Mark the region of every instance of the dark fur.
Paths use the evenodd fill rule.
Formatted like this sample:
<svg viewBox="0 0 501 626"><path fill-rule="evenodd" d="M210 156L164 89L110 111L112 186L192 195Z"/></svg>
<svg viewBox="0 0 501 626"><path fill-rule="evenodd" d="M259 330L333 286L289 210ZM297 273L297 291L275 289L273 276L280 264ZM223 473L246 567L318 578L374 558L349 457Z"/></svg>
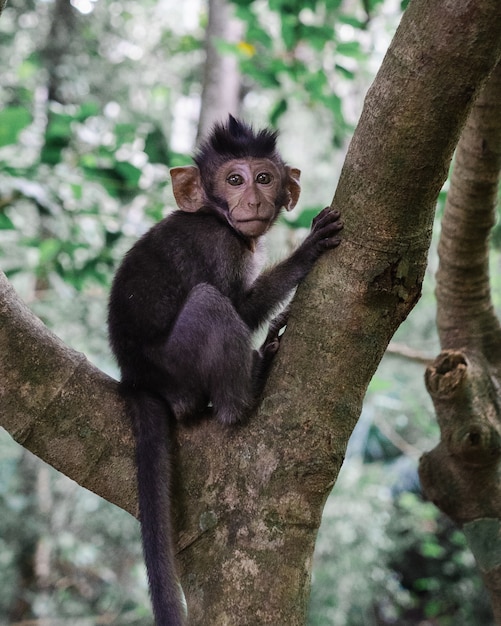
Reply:
<svg viewBox="0 0 501 626"><path fill-rule="evenodd" d="M284 164L276 148L277 133L265 128L256 132L248 125L230 115L227 125L216 124L211 134L200 146L194 156L194 160L200 171L202 182L209 196L213 199L213 184L217 172L223 163L229 160L249 157L260 158L268 158L274 161L283 168ZM277 201L280 208L282 198ZM214 198L218 203L222 199Z"/></svg>
<svg viewBox="0 0 501 626"><path fill-rule="evenodd" d="M158 626L181 626L185 623L175 569L172 525L170 511L171 457L167 421L185 420L207 411L208 403L212 402L215 418L229 425L244 419L255 405L264 384L269 363L278 346L278 334L286 319L276 323L260 351L251 349L252 332L260 326L306 275L316 260L325 250L338 245L339 214L324 210L315 220L311 232L302 245L286 260L255 278L255 249L221 217L221 207L213 207L210 198L203 210L190 213L177 211L157 224L137 242L124 258L112 285L108 318L110 341L122 373L121 388L127 401L137 441L137 458L141 529L155 617ZM255 133L247 126L231 118L227 126L218 126L197 154L196 161L204 177L213 176L221 164L235 157L256 156L271 158L284 171L283 161L276 155L276 135L267 131Z"/></svg>
<svg viewBox="0 0 501 626"><path fill-rule="evenodd" d="M282 165L284 164L276 148L277 133L265 128L255 133L252 127L230 115L227 125L216 124L211 134L199 147L193 159L201 172L204 181L208 172L213 172L218 169L221 163L228 160L248 157L263 158L269 158Z"/></svg>

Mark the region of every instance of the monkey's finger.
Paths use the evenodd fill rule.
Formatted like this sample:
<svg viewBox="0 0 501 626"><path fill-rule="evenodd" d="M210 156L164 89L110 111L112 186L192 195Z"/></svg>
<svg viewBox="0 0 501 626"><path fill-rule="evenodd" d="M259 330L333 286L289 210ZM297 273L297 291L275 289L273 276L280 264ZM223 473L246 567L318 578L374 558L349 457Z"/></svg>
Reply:
<svg viewBox="0 0 501 626"><path fill-rule="evenodd" d="M312 229L316 229L320 228L325 224L333 222L339 221L340 216L340 212L337 210L331 210L330 207L326 207L315 217L312 223Z"/></svg>
<svg viewBox="0 0 501 626"><path fill-rule="evenodd" d="M339 246L342 241L342 237L333 237L329 238L326 238L321 241L322 245L325 249L331 249L336 247Z"/></svg>
<svg viewBox="0 0 501 626"><path fill-rule="evenodd" d="M313 227L327 215L330 211L330 207L326 207L318 213L312 221L312 227Z"/></svg>
<svg viewBox="0 0 501 626"><path fill-rule="evenodd" d="M324 224L320 225L315 229L314 234L316 236L319 238L324 238L332 236L336 234L343 229L343 223L339 221L334 222L328 222Z"/></svg>

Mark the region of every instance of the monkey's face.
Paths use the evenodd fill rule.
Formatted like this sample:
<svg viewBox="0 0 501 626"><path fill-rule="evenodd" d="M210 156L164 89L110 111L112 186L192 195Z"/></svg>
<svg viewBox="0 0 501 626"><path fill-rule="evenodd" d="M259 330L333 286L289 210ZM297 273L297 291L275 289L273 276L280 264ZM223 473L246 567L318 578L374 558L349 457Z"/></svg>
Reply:
<svg viewBox="0 0 501 626"><path fill-rule="evenodd" d="M244 159L236 159L229 161L219 170L216 182L216 195L226 201L229 213L228 217L233 227L245 237L258 237L267 231L275 219L280 208L283 188L285 181L282 180L281 172L274 162L265 158L253 158L249 157Z"/></svg>
<svg viewBox="0 0 501 626"><path fill-rule="evenodd" d="M206 206L216 206L219 212L223 214L234 229L246 237L255 238L265 233L273 223L282 207L289 211L295 206L300 194L300 170L285 165L280 161L266 158L247 157L239 159L232 159L225 161L216 170L211 180L210 188L204 186L199 169L194 166L175 167L170 170L174 195L179 208L184 211L195 212Z"/></svg>

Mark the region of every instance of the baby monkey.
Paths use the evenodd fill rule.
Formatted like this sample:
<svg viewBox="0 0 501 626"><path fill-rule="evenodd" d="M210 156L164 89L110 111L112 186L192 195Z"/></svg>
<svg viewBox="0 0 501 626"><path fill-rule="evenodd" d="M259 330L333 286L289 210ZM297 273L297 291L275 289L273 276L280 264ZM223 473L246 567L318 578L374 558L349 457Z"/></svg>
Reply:
<svg viewBox="0 0 501 626"><path fill-rule="evenodd" d="M110 342L121 371L120 391L124 394L135 432L140 519L144 553L156 626L181 626L186 623L175 567L170 495L171 463L168 422L192 420L210 408L215 418L227 425L242 421L257 404L273 356L278 347L278 334L285 321L283 315L272 321L266 340L259 350L252 350L252 335L305 277L322 253L339 245L342 226L339 213L326 207L313 221L309 235L290 257L261 273L264 258L262 236L269 230L284 207L289 212L296 205L300 192L300 171L285 164L276 149L277 134L266 129L255 132L250 126L230 116L226 124L216 126L194 156L195 165L171 169L173 192L179 208L148 231L127 253L116 274L111 290L108 321Z"/></svg>

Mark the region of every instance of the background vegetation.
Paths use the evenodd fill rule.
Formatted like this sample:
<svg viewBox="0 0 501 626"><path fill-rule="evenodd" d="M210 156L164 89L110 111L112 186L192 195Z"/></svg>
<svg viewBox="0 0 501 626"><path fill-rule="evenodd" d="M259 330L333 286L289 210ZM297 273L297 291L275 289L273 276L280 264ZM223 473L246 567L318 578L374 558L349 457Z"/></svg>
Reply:
<svg viewBox="0 0 501 626"><path fill-rule="evenodd" d="M10 1L0 19L0 51L4 66L0 80L0 265L29 306L67 343L86 354L99 368L116 375L106 342L106 298L114 267L136 237L173 207L167 168L187 162L195 140L200 109L207 7L199 2L87 0ZM422 300L394 339L419 353L409 359L398 346L384 360L371 386L339 480L327 505L317 547L309 621L311 625L411 624L464 625L492 623L488 605L462 534L420 496L416 467L419 454L432 447L438 436L431 405L423 386L423 361L439 351L434 322L433 277L437 256L433 246ZM217 42L221 52L238 56L242 74L242 113L257 125L270 123L282 129L281 147L286 159L303 170L303 208L284 220L270 243L270 257L280 256L301 237L313 214L330 201L336 183L331 173L339 168L366 89L388 43L403 5L393 0L235 1L235 12L244 27L238 43ZM0 438L0 624L50 617L52 624L147 624L149 609L136 520L74 484L22 450L4 433ZM492 264L499 267L498 236L493 237Z"/></svg>

